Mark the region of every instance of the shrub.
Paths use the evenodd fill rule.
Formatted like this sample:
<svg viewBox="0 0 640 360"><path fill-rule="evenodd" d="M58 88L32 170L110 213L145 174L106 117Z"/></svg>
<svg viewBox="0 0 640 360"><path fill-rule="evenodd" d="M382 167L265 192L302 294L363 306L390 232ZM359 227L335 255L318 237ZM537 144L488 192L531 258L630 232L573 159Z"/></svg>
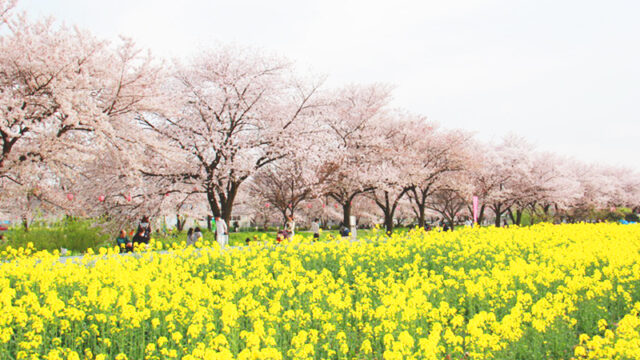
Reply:
<svg viewBox="0 0 640 360"><path fill-rule="evenodd" d="M115 237L105 231L100 225L100 221L95 219L78 219L70 218L50 224L42 222L36 222L30 227L29 231L25 231L21 226L12 227L5 235L5 240L0 247L3 249L9 246L14 248L25 247L30 241L36 250L53 250L63 248L76 252L84 252L89 248L97 248L101 246L110 246L110 239Z"/></svg>

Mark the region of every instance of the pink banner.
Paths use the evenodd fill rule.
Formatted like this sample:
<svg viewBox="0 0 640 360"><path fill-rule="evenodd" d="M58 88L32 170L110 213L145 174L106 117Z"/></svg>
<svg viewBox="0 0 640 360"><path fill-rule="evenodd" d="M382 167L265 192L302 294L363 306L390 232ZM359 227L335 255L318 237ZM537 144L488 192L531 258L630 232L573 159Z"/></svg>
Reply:
<svg viewBox="0 0 640 360"><path fill-rule="evenodd" d="M473 196L473 221L475 225L477 223L478 215L478 198L477 196Z"/></svg>

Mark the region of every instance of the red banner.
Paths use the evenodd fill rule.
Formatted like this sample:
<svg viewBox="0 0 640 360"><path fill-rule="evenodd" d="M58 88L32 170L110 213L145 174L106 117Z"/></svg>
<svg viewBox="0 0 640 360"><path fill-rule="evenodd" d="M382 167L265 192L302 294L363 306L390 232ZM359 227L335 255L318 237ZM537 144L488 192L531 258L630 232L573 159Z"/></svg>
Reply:
<svg viewBox="0 0 640 360"><path fill-rule="evenodd" d="M478 198L477 196L473 196L473 220L474 224L476 224L478 219Z"/></svg>

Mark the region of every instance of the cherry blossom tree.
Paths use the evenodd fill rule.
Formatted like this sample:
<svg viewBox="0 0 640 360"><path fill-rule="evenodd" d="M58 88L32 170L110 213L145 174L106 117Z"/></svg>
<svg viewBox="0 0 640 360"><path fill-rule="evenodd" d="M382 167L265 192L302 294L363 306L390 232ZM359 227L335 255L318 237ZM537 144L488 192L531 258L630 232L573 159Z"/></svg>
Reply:
<svg viewBox="0 0 640 360"><path fill-rule="evenodd" d="M593 218L598 210L610 211L619 207L629 207L633 208L637 207L638 201L638 175L630 169L619 167L609 166L598 164L586 164L576 163L572 170L575 177L580 185L579 195L576 200L567 211L569 218L574 221Z"/></svg>
<svg viewBox="0 0 640 360"><path fill-rule="evenodd" d="M259 227L266 231L269 225L277 222L281 219L277 209L276 209L265 199L260 196L256 196L255 194L251 194L252 191L245 189L240 192L239 197L243 197L244 194L246 198L245 205L247 210L247 214L251 216L251 222L257 227Z"/></svg>
<svg viewBox="0 0 640 360"><path fill-rule="evenodd" d="M608 200L606 204L608 206L619 207L637 207L639 203L639 194L640 182L638 176L638 174L629 168L614 166L607 166L601 168L602 175L614 186L606 188L608 192L606 196Z"/></svg>
<svg viewBox="0 0 640 360"><path fill-rule="evenodd" d="M521 138L507 137L498 145L476 143L475 157L474 162L477 166L470 173L470 179L474 186L473 194L479 197L480 205L478 221L481 222L485 214L485 209L488 208L494 213L496 226L500 227L502 218L516 201L520 195L515 184L526 175L526 169L530 167L527 159L533 148Z"/></svg>
<svg viewBox="0 0 640 360"><path fill-rule="evenodd" d="M10 15L12 15L12 11L15 7L17 0L0 0L0 26L10 20Z"/></svg>
<svg viewBox="0 0 640 360"><path fill-rule="evenodd" d="M494 201L491 207L494 212L504 210L511 220L513 224L520 225L524 211L531 207L539 193L541 182L549 175L542 171L535 171L535 165L533 159L534 154L532 149L527 147L525 148L519 145L515 146L517 139L510 143L504 142L500 146L500 153L506 161L504 164L510 167L501 169L505 174L509 174L508 180L502 185L508 189L508 191L503 192L501 199L505 202ZM517 158L507 157L507 153L514 154ZM541 176L542 178L533 179L534 176Z"/></svg>
<svg viewBox="0 0 640 360"><path fill-rule="evenodd" d="M5 193L30 194L42 204L49 204L62 211L72 211L83 208L79 205L72 205L59 195L72 191L71 186L88 166L112 155L117 157L120 164L128 164L126 172L131 173L139 148L135 132L128 131L135 125L132 120L135 113L151 108L162 69L150 54L141 52L130 39L123 39L116 45L97 39L88 32L58 25L51 19L31 21L25 15L8 17L6 10L2 10L2 18L5 28L0 35L0 177ZM5 1L0 8L8 8Z"/></svg>
<svg viewBox="0 0 640 360"><path fill-rule="evenodd" d="M428 209L432 210L439 214L448 224L452 231L455 227L455 221L458 216L466 210L469 198L472 196L471 193L472 186L467 181L463 173L451 173L434 186L435 190L427 199L426 205Z"/></svg>
<svg viewBox="0 0 640 360"><path fill-rule="evenodd" d="M235 199L242 184L260 169L289 154L289 144L296 141L296 135L309 131L310 120L315 117L313 111L319 105L313 100L321 80L301 81L292 74L291 64L281 59L258 54L248 50L228 47L213 51L204 52L186 64L177 63L175 72L168 86L172 95L166 102L174 106L152 114L145 114L140 119L145 128L155 132L157 141L167 141L173 149L166 168L151 168L142 170L146 178L163 178L170 183L179 183L192 185L197 193L204 194L214 216L222 216L226 221L230 220Z"/></svg>
<svg viewBox="0 0 640 360"><path fill-rule="evenodd" d="M433 126L427 123L425 118L400 111L394 111L375 124L375 145L377 149L374 161L373 173L376 175L372 179L373 188L369 195L375 202L382 212L384 217L384 222L387 233L392 233L394 226L394 216L402 200L415 182L413 176L419 172L423 164L417 161L412 146L424 136L429 136L433 130Z"/></svg>
<svg viewBox="0 0 640 360"><path fill-rule="evenodd" d="M305 149L298 149L289 156L262 168L251 180L251 194L263 198L280 212L282 216L283 224L287 221L288 217L293 217L296 210L308 200L312 199L324 194L327 184L326 180L335 170L331 163L326 163L322 157L324 150L323 143L306 143Z"/></svg>
<svg viewBox="0 0 640 360"><path fill-rule="evenodd" d="M327 167L336 169L328 180L330 186L327 194L342 207L343 221L347 225L350 220L352 205L356 197L373 189L372 183L377 174L375 159L378 150L375 144L374 123L384 116L385 109L390 99L390 87L382 84L373 84L369 85L350 85L334 91L326 96L328 106L323 115L323 120L330 135L325 152L328 163Z"/></svg>
<svg viewBox="0 0 640 360"><path fill-rule="evenodd" d="M425 227L425 216L428 210L427 203L431 195L438 190L437 185L441 179L452 173L467 170L473 165L470 154L470 135L460 130L452 130L448 131L437 129L432 124L420 124L421 128L412 129L415 133L420 135L407 151L416 165L410 176L414 180L407 193L418 221L418 226Z"/></svg>
<svg viewBox="0 0 640 360"><path fill-rule="evenodd" d="M528 176L521 178L520 186L525 194L522 198L532 213L540 217L550 221L558 212L567 208L576 200L579 195L579 183L570 173L571 164L574 160L562 158L552 153L541 152L531 154L531 166ZM509 210L509 212L514 224L520 224L521 219L522 209L517 209L521 212Z"/></svg>

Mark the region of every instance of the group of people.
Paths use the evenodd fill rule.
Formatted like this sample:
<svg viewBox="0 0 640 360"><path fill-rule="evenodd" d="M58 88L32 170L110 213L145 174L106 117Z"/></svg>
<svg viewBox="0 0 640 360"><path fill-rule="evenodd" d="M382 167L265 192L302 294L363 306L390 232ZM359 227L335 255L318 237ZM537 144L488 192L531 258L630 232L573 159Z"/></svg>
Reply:
<svg viewBox="0 0 640 360"><path fill-rule="evenodd" d="M150 221L148 216L143 216L139 223L136 231L129 234L123 229L115 240L122 253L133 251L137 244L148 244L151 237L151 230ZM229 234L227 224L221 217L217 216L212 224L213 231L215 232L216 241L223 249L229 242ZM286 239L291 239L295 234L296 224L292 216L289 216L283 230L279 231L276 240L279 243ZM196 227L188 229L186 242L187 246L191 246L202 240L204 236L200 228ZM310 230L313 234L313 239L317 241L320 237L320 220L317 218L312 221ZM340 231L343 236L348 235L349 230L346 226L342 225ZM247 244L251 241L248 237L246 240Z"/></svg>
<svg viewBox="0 0 640 360"><path fill-rule="evenodd" d="M277 233L276 242L279 243L286 239L291 239L295 234L295 229L296 225L294 220L292 216L289 216L283 230L281 230ZM320 222L318 218L315 218L311 223L310 229L313 234L314 241L319 240L320 236Z"/></svg>
<svg viewBox="0 0 640 360"><path fill-rule="evenodd" d="M148 216L144 216L141 220L135 233L130 234L132 236L131 240L124 229L120 231L119 235L116 239L116 243L120 249L120 252L132 252L136 244L148 244L150 240L151 236L151 230L149 218Z"/></svg>
<svg viewBox="0 0 640 360"><path fill-rule="evenodd" d="M202 238L203 238L203 235L199 227L194 228L196 229L190 228L188 230L187 235L187 239L186 243L188 246L193 245Z"/></svg>
<svg viewBox="0 0 640 360"><path fill-rule="evenodd" d="M295 222L292 216L289 216L285 225L284 229L281 230L277 233L276 240L277 243L280 243L286 239L292 239L295 234Z"/></svg>
<svg viewBox="0 0 640 360"><path fill-rule="evenodd" d="M215 233L216 241L223 249L229 242L228 228L226 222L220 216L216 216L214 221L212 223L212 229ZM202 241L203 237L203 233L199 227L189 228L187 232L187 240L186 242L187 246L195 245L197 241Z"/></svg>
<svg viewBox="0 0 640 360"><path fill-rule="evenodd" d="M216 237L216 241L223 249L229 242L228 228L226 222L221 218L218 215L212 223L213 232L214 230ZM199 227L194 228L196 229L189 228L187 234L187 246L194 245L198 241L202 239L203 235Z"/></svg>
<svg viewBox="0 0 640 360"><path fill-rule="evenodd" d="M148 216L144 216L140 221L136 231L131 233L130 239L125 230L121 230L116 240L116 242L121 252L131 252L135 248L136 244L148 244L151 236L151 228ZM217 215L212 223L212 227L215 234L216 241L223 249L229 242L229 234L226 222ZM276 242L279 243L287 239L291 239L295 234L296 224L293 217L289 216L284 228L277 233ZM198 241L203 239L203 233L199 227L188 228L186 246L194 245ZM313 238L316 242L320 237L320 221L316 217L311 223L310 229L313 234ZM349 236L350 230L344 223L340 223L339 233L344 237ZM443 220L438 224L442 227L442 231L450 231L454 230ZM425 223L425 230L432 230L431 225ZM251 241L248 237L246 240L247 244Z"/></svg>
<svg viewBox="0 0 640 360"><path fill-rule="evenodd" d="M139 223L136 231L129 234L123 229L121 229L116 239L116 243L119 248L121 253L132 252L136 246L136 244L148 244L151 238L152 229L151 231L150 221L148 216L143 216ZM223 249L229 242L227 225L224 220L217 216L212 224L215 229L216 240ZM187 234L187 245L193 245L204 237L199 227L195 227L195 229L189 227Z"/></svg>

